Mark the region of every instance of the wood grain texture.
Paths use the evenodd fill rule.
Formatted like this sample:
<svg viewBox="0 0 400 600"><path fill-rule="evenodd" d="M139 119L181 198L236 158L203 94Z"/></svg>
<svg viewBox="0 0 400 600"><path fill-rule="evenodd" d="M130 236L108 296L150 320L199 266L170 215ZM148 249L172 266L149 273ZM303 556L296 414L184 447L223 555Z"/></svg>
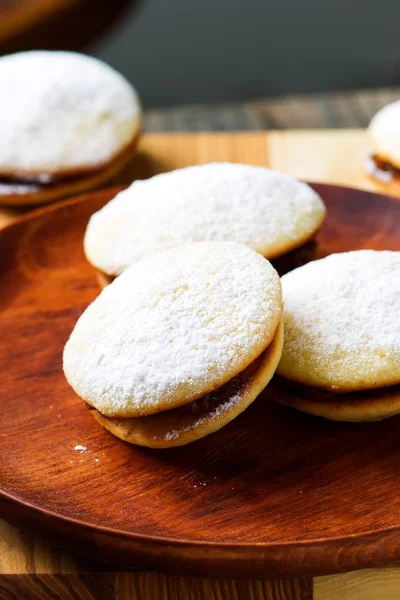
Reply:
<svg viewBox="0 0 400 600"><path fill-rule="evenodd" d="M312 583L306 579L263 581L245 581L223 580L216 581L197 578L186 578L161 575L153 573L138 574L128 573L116 573L84 574L68 576L33 575L24 577L14 576L4 579L0 578L0 600L52 600L56 598L62 600L190 600L312 600Z"/></svg>
<svg viewBox="0 0 400 600"><path fill-rule="evenodd" d="M397 100L400 96L400 88L386 87L380 88L335 92L283 96L261 99L247 102L196 104L148 109L145 114L144 125L146 132L211 131L243 131L331 129L348 128L366 128L376 112L390 102Z"/></svg>
<svg viewBox="0 0 400 600"><path fill-rule="evenodd" d="M318 577L314 581L314 600L398 600L400 593L400 569L399 565L388 566L384 569L368 569L350 573Z"/></svg>

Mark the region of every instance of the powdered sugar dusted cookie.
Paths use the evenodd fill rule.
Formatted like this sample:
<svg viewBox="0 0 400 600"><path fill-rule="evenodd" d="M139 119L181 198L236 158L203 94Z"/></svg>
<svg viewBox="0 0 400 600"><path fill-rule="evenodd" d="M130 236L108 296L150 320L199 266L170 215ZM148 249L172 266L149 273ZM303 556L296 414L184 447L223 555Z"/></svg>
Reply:
<svg viewBox="0 0 400 600"><path fill-rule="evenodd" d="M33 51L14 54L0 58L0 79L1 83L0 106L0 202L12 204L39 203L94 187L113 175L124 166L131 155L140 129L141 111L137 94L127 80L107 65L92 57L70 52Z"/></svg>
<svg viewBox="0 0 400 600"><path fill-rule="evenodd" d="M272 342L281 318L282 306L280 279L270 263L246 246L232 242L206 242L186 245L153 255L135 264L103 291L81 316L65 347L64 368L67 379L78 395L104 415L111 417L137 417L175 408L194 401L222 386L249 366Z"/></svg>
<svg viewBox="0 0 400 600"><path fill-rule="evenodd" d="M213 433L234 419L250 405L268 384L274 373L282 352L283 340L283 324L281 320L276 333L271 343L265 351L241 373L216 390L182 407L148 416L130 419L119 419L106 417L93 408L93 413L97 421L108 430L121 439L130 443L156 448L166 448L184 445Z"/></svg>
<svg viewBox="0 0 400 600"><path fill-rule="evenodd" d="M333 255L310 263L285 275L282 280L285 308L284 312L285 340L282 357L277 371L282 376L307 385L329 389L334 394L390 386L400 383L400 252L364 250Z"/></svg>
<svg viewBox="0 0 400 600"><path fill-rule="evenodd" d="M306 184L286 175L260 167L227 163L213 163L200 166L189 167L153 177L147 180L135 182L91 218L85 237L85 252L88 259L99 270L109 275L117 276L131 265L145 257L160 251L186 243L199 241L222 240L242 242L268 258L276 257L298 247L313 237L322 224L325 214L325 207L320 197Z"/></svg>

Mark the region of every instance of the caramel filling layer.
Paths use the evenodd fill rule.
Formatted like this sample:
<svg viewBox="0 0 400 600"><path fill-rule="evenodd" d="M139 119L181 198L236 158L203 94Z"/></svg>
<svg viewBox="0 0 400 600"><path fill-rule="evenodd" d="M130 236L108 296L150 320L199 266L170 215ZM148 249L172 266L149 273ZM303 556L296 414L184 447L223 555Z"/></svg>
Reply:
<svg viewBox="0 0 400 600"><path fill-rule="evenodd" d="M5 195L19 194L20 195L41 192L46 192L59 187L64 187L72 186L93 178L104 176L110 171L121 170L133 154L139 137L139 131L133 139L131 143L108 161L96 166L66 171L57 173L27 174L23 173L5 174L0 174L0 194Z"/></svg>

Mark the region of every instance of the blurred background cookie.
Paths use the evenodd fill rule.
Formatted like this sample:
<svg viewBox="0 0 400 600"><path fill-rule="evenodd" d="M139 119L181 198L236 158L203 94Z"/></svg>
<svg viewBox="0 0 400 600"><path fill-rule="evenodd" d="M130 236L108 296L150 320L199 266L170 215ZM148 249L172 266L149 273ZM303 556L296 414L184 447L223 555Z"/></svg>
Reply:
<svg viewBox="0 0 400 600"><path fill-rule="evenodd" d="M15 54L0 58L0 79L2 83L2 91L0 97L0 123L2 134L0 140L0 204L39 204L78 193L104 184L125 166L133 154L139 133L141 121L141 111L137 94L131 85L118 73L102 62L87 56L69 52L54 52L36 51Z"/></svg>
<svg viewBox="0 0 400 600"><path fill-rule="evenodd" d="M378 184L382 186L390 193L391 189L395 189L400 190L400 100L391 103L379 110L372 119L368 129L368 131L373 147L373 153L366 159L365 166L367 174Z"/></svg>
<svg viewBox="0 0 400 600"><path fill-rule="evenodd" d="M282 304L280 279L272 266L258 254L244 245L231 242L205 242L181 246L155 255L136 263L106 288L86 310L77 323L64 350L64 371L69 382L78 395L105 417L97 416L98 420L112 432L129 442L158 447L179 445L210 433L232 419L251 403L272 377L281 354L283 339L281 322ZM196 405L184 413L172 411L196 401ZM165 411L169 413L153 420L151 416ZM136 425L135 418L147 418ZM202 414L200 421L197 416L199 409ZM120 420L125 419L123 428Z"/></svg>
<svg viewBox="0 0 400 600"><path fill-rule="evenodd" d="M135 182L90 218L84 242L86 257L102 273L114 277L139 260L158 251L195 241L224 240L242 242L269 259L286 254L302 246L313 238L321 226L325 216L325 207L319 195L308 185L292 177L265 168L233 163L211 163L206 165L189 167L153 177L148 180Z"/></svg>

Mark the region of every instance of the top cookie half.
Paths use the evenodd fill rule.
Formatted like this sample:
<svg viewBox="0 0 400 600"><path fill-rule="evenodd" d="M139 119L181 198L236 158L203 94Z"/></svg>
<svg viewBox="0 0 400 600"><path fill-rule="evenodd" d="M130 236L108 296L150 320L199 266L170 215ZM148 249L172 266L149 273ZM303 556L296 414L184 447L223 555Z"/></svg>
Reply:
<svg viewBox="0 0 400 600"><path fill-rule="evenodd" d="M283 276L285 342L281 361L277 370L280 375L307 385L328 389L333 392L340 393L390 386L400 383L400 252L364 250L330 255L326 258L312 262Z"/></svg>
<svg viewBox="0 0 400 600"><path fill-rule="evenodd" d="M265 168L233 163L213 163L190 167L155 176L147 180L134 182L128 189L120 193L102 209L91 217L85 236L85 252L89 261L102 272L114 276L118 275L131 265L149 255L182 244L199 241L236 241L247 245L267 258L273 258L300 246L314 236L325 218L325 207L319 195L306 184L286 175Z"/></svg>
<svg viewBox="0 0 400 600"><path fill-rule="evenodd" d="M189 403L220 387L245 369L268 347L275 335L282 314L281 280L268 261L244 245L230 242L204 242L182 246L159 253L135 264L108 286L86 310L77 323L64 350L64 368L67 379L78 395L106 416L135 417L170 409Z"/></svg>

